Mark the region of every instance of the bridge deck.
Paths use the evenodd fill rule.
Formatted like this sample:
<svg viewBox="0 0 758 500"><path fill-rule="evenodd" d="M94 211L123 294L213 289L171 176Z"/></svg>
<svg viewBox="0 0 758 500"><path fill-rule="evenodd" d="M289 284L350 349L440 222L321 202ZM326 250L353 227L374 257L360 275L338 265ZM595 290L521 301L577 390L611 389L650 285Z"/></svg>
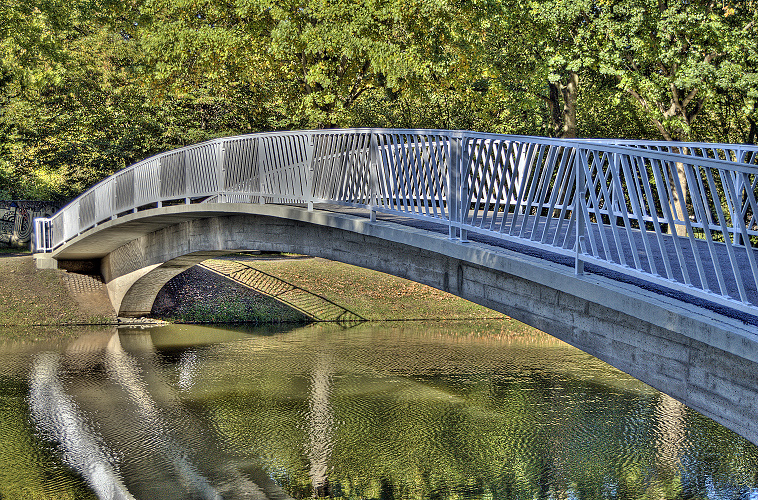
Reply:
<svg viewBox="0 0 758 500"><path fill-rule="evenodd" d="M585 271L639 287L737 319L752 325L758 326L758 316L753 315L715 303L687 293L604 267L587 263L585 267ZM468 240L525 254L570 267L574 266L575 262L573 257L489 235L469 231ZM398 215L376 212L376 219L440 234L446 234L450 231L447 224ZM643 267L648 273L653 266L659 270L666 269L662 257L656 256L650 257L644 252L643 235L640 231L634 231L634 245L623 245L624 256L628 262L633 262L632 252L636 250ZM688 241L684 240L680 245L680 250L694 286L700 286L700 280L697 272L693 250ZM314 208L326 211L353 215L359 217L370 218L370 210L331 204L317 204ZM716 259L726 276L731 269L729 257L725 244L720 244L716 246L717 252ZM674 255L678 237L670 235L661 235L662 244L669 250L669 255ZM754 283L746 283L745 290L750 302L758 304L758 291ZM700 253L702 259L710 259L711 255L705 239L696 245L696 251ZM737 285L732 281L726 281L728 294L733 297L738 296ZM737 256L739 268L749 268L748 257L744 253ZM611 230L606 229L606 237L612 252L617 250ZM495 226L511 224L512 213L504 222L502 213L495 221ZM717 287L717 279L714 272L706 275L710 287ZM566 237L568 225L564 224L559 234L551 234L561 241ZM536 223L539 233L548 221L548 217L543 217ZM593 224L594 238L599 242L601 228ZM528 227L524 234L525 239L529 237L530 231ZM553 219L551 227L558 226ZM758 251L754 251L758 260ZM681 275L676 278L682 280Z"/></svg>

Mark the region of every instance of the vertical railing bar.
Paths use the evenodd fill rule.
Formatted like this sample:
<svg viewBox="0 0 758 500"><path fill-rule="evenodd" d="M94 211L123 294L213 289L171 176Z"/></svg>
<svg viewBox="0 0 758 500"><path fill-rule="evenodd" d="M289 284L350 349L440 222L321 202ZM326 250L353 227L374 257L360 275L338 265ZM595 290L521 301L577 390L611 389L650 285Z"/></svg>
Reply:
<svg viewBox="0 0 758 500"><path fill-rule="evenodd" d="M370 178L369 165L369 155L370 151L367 145L367 136L364 132L357 134L357 150L355 153L355 161L357 165L357 169L359 173L358 177L360 181L359 188L359 194L358 198L362 205L369 205Z"/></svg>
<svg viewBox="0 0 758 500"><path fill-rule="evenodd" d="M564 192L564 182L566 175L567 162L569 155L565 146L557 146L560 150L560 157L560 161L551 192L547 208L547 213L540 243L547 244L548 237L555 217L553 215L555 211L559 196ZM555 236L552 243L555 244Z"/></svg>
<svg viewBox="0 0 758 500"><path fill-rule="evenodd" d="M594 214L596 218L596 223L605 256L605 260L612 261L608 257L610 252L606 232L603 226L602 216L600 209L599 200L596 191L598 184L603 188L605 184L599 179L602 175L602 165L598 165L598 155L596 150L592 150L592 158L593 170L589 169L589 154L586 163L582 163L583 168L587 167L584 173L586 179L591 181L591 189L588 190ZM593 237L594 231L588 231L592 245L594 256L599 258ZM592 177L592 171L598 171L597 177ZM591 222L588 216L587 223L589 229Z"/></svg>
<svg viewBox="0 0 758 500"><path fill-rule="evenodd" d="M414 196L416 208L416 213L419 215L426 215L425 210L424 184L422 160L423 150L421 149L423 146L423 136L414 134L413 136L413 170L412 168L413 176Z"/></svg>
<svg viewBox="0 0 758 500"><path fill-rule="evenodd" d="M474 209L471 218L470 225L476 226L482 204L482 199L484 195L485 186L487 185L487 175L488 171L485 159L488 159L491 151L493 141L485 141L481 139L475 142L477 146L474 152L473 162L476 167L474 170L475 174L474 177L477 181L473 188L474 198ZM484 216L482 216L482 224L484 220Z"/></svg>
<svg viewBox="0 0 758 500"><path fill-rule="evenodd" d="M459 184L459 220L461 224L460 229L460 241L464 243L469 241L467 235L466 223L468 219L468 213L470 209L470 195L468 182L461 181ZM469 147L464 145L465 136L460 133L452 133L451 137L455 146L454 168L461 172L470 168L470 164Z"/></svg>
<svg viewBox="0 0 758 500"><path fill-rule="evenodd" d="M439 152L440 136L434 135L429 137L429 165L431 184L430 192L432 207L433 218L445 219L445 214L442 202L444 194L443 185L440 179L440 172L441 168L438 156Z"/></svg>
<svg viewBox="0 0 758 500"><path fill-rule="evenodd" d="M754 179L752 183L749 178L749 174L746 172L742 172L741 174L743 178L743 184L745 191L746 202L745 207L745 211L743 218L747 217L747 212L748 208L752 210L752 214L751 218L747 223L748 230L753 227L754 224L758 223L758 204L756 201L755 193L758 188L758 171L754 175ZM751 246L749 239L744 241L746 246ZM748 191L747 186L751 186Z"/></svg>
<svg viewBox="0 0 758 500"><path fill-rule="evenodd" d="M519 181L519 185L515 200L514 201L514 212L513 217L510 222L510 227L508 231L508 235L514 235L515 228L518 223L520 212L523 208L522 201L527 188L527 185L532 174L534 159L534 151L538 146L538 144L532 143L528 143L524 165L524 170Z"/></svg>
<svg viewBox="0 0 758 500"><path fill-rule="evenodd" d="M324 179L328 179L328 185L325 185L324 189L328 194L329 198L334 201L338 201L339 184L338 180L339 174L337 159L337 152L340 140L342 140L340 136L331 134L329 135L325 135L324 138L327 144L327 149L325 159L325 170L328 172Z"/></svg>
<svg viewBox="0 0 758 500"><path fill-rule="evenodd" d="M333 173L332 177L333 187L332 185L333 199L337 201L342 201L344 193L344 169L345 169L343 152L346 139L345 135L333 135L332 166Z"/></svg>
<svg viewBox="0 0 758 500"><path fill-rule="evenodd" d="M365 206L369 206L369 190L370 176L368 166L368 155L369 151L366 145L366 134L361 132L356 134L356 149L353 153L353 161L357 173L357 177L359 181L357 192L357 197L358 203Z"/></svg>
<svg viewBox="0 0 758 500"><path fill-rule="evenodd" d="M432 153L434 149L434 136L430 134L425 136L426 140L423 158L424 174L425 178L424 183L424 190L426 197L426 215L435 219L437 219L436 200L436 182L432 168Z"/></svg>
<svg viewBox="0 0 758 500"><path fill-rule="evenodd" d="M435 182L437 186L437 201L440 217L443 220L450 220L449 203L449 184L447 178L446 158L444 153L447 143L446 137L439 135L435 135L435 141L433 170L435 175Z"/></svg>
<svg viewBox="0 0 758 500"><path fill-rule="evenodd" d="M429 150L428 159L429 171L428 171L430 186L430 202L432 205L432 213L434 218L444 220L445 217L442 205L443 193L442 183L440 181L440 172L438 158L438 154L439 136L435 134L429 137Z"/></svg>
<svg viewBox="0 0 758 500"><path fill-rule="evenodd" d="M396 192L397 210L403 212L407 211L405 194L406 190L405 163L404 163L402 150L405 146L404 136L401 134L397 134L393 136L394 140L393 149L392 149L394 168L394 174L397 180L396 181L397 188Z"/></svg>
<svg viewBox="0 0 758 500"><path fill-rule="evenodd" d="M491 139L485 156L486 160L487 170L489 173L489 183L486 192L486 199L483 207L482 218L478 227L483 228L488 220L490 227L498 215L494 208L493 204L496 204L499 198L499 194L496 190L496 186L500 186L500 172L497 161L501 150L500 141Z"/></svg>
<svg viewBox="0 0 758 500"><path fill-rule="evenodd" d="M377 171L379 176L379 184L381 188L382 194L380 201L381 206L389 209L393 209L393 180L391 177L389 167L389 161L387 153L387 135L383 133L377 133L376 137L377 143L379 163Z"/></svg>
<svg viewBox="0 0 758 500"><path fill-rule="evenodd" d="M413 208L411 204L411 197L412 189L411 182L409 177L410 173L410 169L407 150L409 141L407 134L400 134L401 139L397 152L400 157L400 161L402 186L402 194L401 199L404 211L413 213Z"/></svg>
<svg viewBox="0 0 758 500"><path fill-rule="evenodd" d="M291 194L290 191L290 186L288 181L286 165L285 148L283 143L287 140L287 136L277 136L273 142L273 151L274 163L272 172L276 183L278 197L277 202L280 203Z"/></svg>
<svg viewBox="0 0 758 500"><path fill-rule="evenodd" d="M524 201L524 214L518 234L518 238L524 238L524 232L531 216L531 212L533 208L534 196L544 169L543 160L545 156L545 150L547 146L543 144L539 144L537 147L539 152L536 160L533 165L533 172L525 200Z"/></svg>
<svg viewBox="0 0 758 500"><path fill-rule="evenodd" d="M690 198L692 202L695 215L698 220L703 220L703 212L709 212L708 199L707 193L701 183L695 181L692 177L700 177L696 172L691 174L689 168L685 172L690 190ZM705 220L704 227L704 235L706 243L716 274L719 289L718 293L725 294L727 290L722 274L718 270L722 267L716 251L713 240L710 227ZM698 267L701 284L701 288L706 291L710 291L710 287L707 277L704 273L700 273L702 266ZM700 258L699 253L695 253L695 257L699 262Z"/></svg>
<svg viewBox="0 0 758 500"><path fill-rule="evenodd" d="M576 238L574 244L574 274L580 276L584 274L584 262L581 257L585 252L585 241L589 219L585 200L587 188L587 181L584 177L584 167L580 164L587 161L587 152L583 149L576 149L576 153L574 156L574 176L576 180L576 186L574 194L574 209L572 213L571 221L576 221Z"/></svg>
<svg viewBox="0 0 758 500"><path fill-rule="evenodd" d="M613 161L613 190L618 193L621 200L618 205L618 209L623 219L627 239L631 247L631 253L634 263L635 269L639 270L643 270L638 253L638 248L635 236L631 226L631 221L629 217L629 213L628 206L625 199L623 185L621 181L623 170L621 166L622 159L619 154L615 153L612 155ZM624 254L624 247L620 245L619 249L620 253ZM611 220L611 224L615 225L616 219L615 215ZM615 210L615 205L611 208Z"/></svg>
<svg viewBox="0 0 758 500"><path fill-rule="evenodd" d="M520 159L523 155L525 147L529 147L522 141L514 142L515 146L509 150L513 153L506 158L507 162L512 165L511 174L509 179L507 196L505 197L506 203L503 210L504 214L497 232L504 233L510 212L517 184L521 182L519 178L519 163ZM514 206L514 215L518 208Z"/></svg>
<svg viewBox="0 0 758 500"><path fill-rule="evenodd" d="M372 158L375 164L375 157L373 147L373 133L363 133L363 143L362 154L365 174L364 195L367 205L375 206L375 203L373 198L375 191L375 187L373 184L375 177L372 165Z"/></svg>
<svg viewBox="0 0 758 500"><path fill-rule="evenodd" d="M739 220L740 228L740 233L742 234L742 238L744 242L744 247L752 272L753 283L758 291L758 265L756 261L755 251L753 249L746 224L744 218ZM748 202L755 207L754 198L748 195ZM746 176L747 174L743 172L742 175Z"/></svg>
<svg viewBox="0 0 758 500"><path fill-rule="evenodd" d="M581 195L579 204L583 220L583 233L585 240L589 240L589 243L592 256L599 258L598 248L594 232L591 227L590 213L586 198L587 193L593 196L592 182L587 176L589 169L589 157L587 149L582 149L581 152L579 165L577 165L581 170L581 178L583 182L580 187L584 190L579 194ZM583 253L586 253L586 241L585 241ZM579 229L579 224L576 229Z"/></svg>
<svg viewBox="0 0 758 500"><path fill-rule="evenodd" d="M463 168L468 168L462 166L459 168L458 163L463 145L463 138L460 144L455 143L455 138L450 134L446 136L447 159L448 195L448 200L449 238L453 239L457 237L457 231L462 229L460 228L461 218L460 220L461 211L459 205L462 204L460 197L462 190L462 182ZM459 223L458 229L454 224Z"/></svg>
<svg viewBox="0 0 758 500"><path fill-rule="evenodd" d="M730 237L725 217L722 210L716 210L717 214L724 238L724 242L731 265L731 270L736 283L741 301L747 303L748 301L741 272L734 250L732 241ZM711 168L706 168L705 173L712 193L717 192L712 173ZM718 172L722 180L722 186L725 190L725 196L727 188L732 193L732 186L729 185L729 181L724 182L724 170L718 168ZM723 279L721 266L718 266L715 270L719 279ZM728 296L728 291L727 291L721 295Z"/></svg>
<svg viewBox="0 0 758 500"><path fill-rule="evenodd" d="M632 213L638 222L640 227L639 231L645 253L650 269L651 274L657 275L657 268L650 244L648 238L646 223L644 219L644 214L641 208L637 190L628 188L633 180L636 185L636 175L632 175L632 169L630 169L630 156L625 154L623 155L618 155L619 166L619 170L623 171L627 186L629 198L632 209ZM635 254L635 263L639 270L643 270L637 251L637 247L635 243L634 256ZM632 231L630 226L629 231Z"/></svg>
<svg viewBox="0 0 758 500"><path fill-rule="evenodd" d="M387 160L386 167L388 177L388 181L391 185L391 194L392 192L391 207L394 210L401 211L401 201L399 195L399 193L402 188L400 184L401 180L398 169L395 143L399 140L394 133L390 133L385 136L386 141L386 145L384 154Z"/></svg>
<svg viewBox="0 0 758 500"><path fill-rule="evenodd" d="M656 187L659 197L659 201L665 220L673 231L671 235L671 240L677 257L680 270L683 274L685 284L691 284L688 273L678 241L678 235L676 235L676 228L672 214L668 194L668 185L664 183L667 178L664 171L664 180L661 179L660 170L667 170L667 166L660 167L664 163L652 157L650 161L656 183ZM662 248L662 254L668 257L669 253L664 244ZM669 275L668 279L674 279L674 275Z"/></svg>
<svg viewBox="0 0 758 500"><path fill-rule="evenodd" d="M401 211L401 201L399 193L402 188L400 184L401 180L398 170L396 151L396 144L398 141L398 137L394 134L387 134L386 139L387 139L386 152L385 152L387 160L388 178L391 183L392 189L392 204L391 208L398 211Z"/></svg>
<svg viewBox="0 0 758 500"><path fill-rule="evenodd" d="M427 172L428 174L428 166L426 162L426 157L428 153L429 137L428 135L422 135L418 137L416 150L418 155L416 161L419 179L419 190L418 195L422 204L423 212L424 216L429 217L430 215L429 205L430 199L428 190L429 186Z"/></svg>
<svg viewBox="0 0 758 500"><path fill-rule="evenodd" d="M340 134L339 137L337 152L339 160L338 163L338 184L337 199L341 201L348 201L349 177L349 168L347 154L350 148L350 144L352 136L348 134Z"/></svg>
<svg viewBox="0 0 758 500"><path fill-rule="evenodd" d="M477 161L478 178L479 182L476 197L475 213L471 219L471 226L483 227L488 216L489 210L490 194L494 186L495 180L495 173L491 163L491 155L494 141L483 139L479 142L481 152Z"/></svg>
<svg viewBox="0 0 758 500"><path fill-rule="evenodd" d="M372 222L376 222L376 207L378 204L378 197L381 189L378 178L379 174L378 163L378 154L379 156L377 136L373 131L369 133L369 169L368 173L369 177L369 202L370 218Z"/></svg>
<svg viewBox="0 0 758 500"><path fill-rule="evenodd" d="M545 238L549 219L552 218L550 210L548 210L544 220L542 220L542 209L545 208L547 195L550 190L550 184L553 176L553 172L556 172L556 181L558 173L555 169L556 156L559 146L548 145L548 153L543 171L540 180L540 186L537 191L538 193L535 199L537 203L536 210L537 213L532 225L531 236L532 242L537 240L535 236L538 232L539 226L541 222L543 227L542 236L538 239L542 242Z"/></svg>
<svg viewBox="0 0 758 500"><path fill-rule="evenodd" d="M642 184L645 194L644 200L647 200L648 207L651 221L653 224L658 248L664 262L664 268L666 272L665 278L669 279L673 279L673 271L659 219L658 213L656 207L655 198L651 189L649 176L645 161L645 157L641 156L635 156L634 161L637 166L637 169L644 177ZM655 164L650 160L651 170L655 176Z"/></svg>
<svg viewBox="0 0 758 500"><path fill-rule="evenodd" d="M471 225L475 225L478 214L479 201L481 188L480 175L480 159L482 154L481 139L473 137L467 139L467 147L469 162L466 168L466 176L465 180L468 194L466 200L467 206L466 215L461 221Z"/></svg>
<svg viewBox="0 0 758 500"><path fill-rule="evenodd" d="M676 171L676 175L671 175L674 179L674 188L677 193L678 199L682 200L683 210L683 220L688 236L688 240L696 265L699 278L702 282L704 278L704 271L702 267L702 261L699 257L699 252L693 228L690 221L689 214L686 205L686 194L680 181L677 169L677 163L673 163L672 173ZM688 163L681 163L685 171L685 175L687 178L687 171L692 165ZM688 269L686 263L682 263L683 271L688 273ZM724 236L728 237L729 234L728 229Z"/></svg>
<svg viewBox="0 0 758 500"><path fill-rule="evenodd" d="M420 215L422 214L419 197L420 193L418 174L418 159L417 152L418 137L414 134L408 134L407 138L406 159L408 167L408 174L410 182L411 195L409 198L411 208L411 212Z"/></svg>
<svg viewBox="0 0 758 500"><path fill-rule="evenodd" d="M612 161L608 154L605 153L600 156L600 164L598 170L599 184L601 192L607 207L609 223L608 226L610 227L614 242L616 246L616 254L621 265L627 266L626 258L623 249L622 239L615 220L614 208L610 192L608 189L609 180L607 175L612 175L611 181L616 175ZM598 226L600 226L602 208L598 204L597 208L599 221ZM608 163L608 168L603 171L602 164Z"/></svg>
<svg viewBox="0 0 758 500"><path fill-rule="evenodd" d="M495 204L493 208L493 213L488 230L494 231L497 222L497 218L500 211L500 207L503 201L503 190L508 174L508 157L512 147L513 141L498 141L497 151L493 166L499 173L500 171L498 184L496 189ZM507 215L504 211L503 213L503 218ZM503 149L505 149L505 156L503 156Z"/></svg>
<svg viewBox="0 0 758 500"><path fill-rule="evenodd" d="M576 194L571 192L576 190L576 183L574 178L577 174L574 170L576 165L575 157L577 152L575 147L565 147L568 151L568 155L562 188L563 195L560 213L553 240L553 245L558 246L557 242L563 226L566 222L566 213L571 209L571 214L568 218L568 226L564 235L563 241L560 247L567 248L567 247L575 219L575 203L572 201Z"/></svg>
<svg viewBox="0 0 758 500"><path fill-rule="evenodd" d="M355 153L358 149L359 135L351 133L346 135L346 147L343 156L343 162L345 174L344 200L354 204L360 197L360 173L358 169L358 165L355 161Z"/></svg>

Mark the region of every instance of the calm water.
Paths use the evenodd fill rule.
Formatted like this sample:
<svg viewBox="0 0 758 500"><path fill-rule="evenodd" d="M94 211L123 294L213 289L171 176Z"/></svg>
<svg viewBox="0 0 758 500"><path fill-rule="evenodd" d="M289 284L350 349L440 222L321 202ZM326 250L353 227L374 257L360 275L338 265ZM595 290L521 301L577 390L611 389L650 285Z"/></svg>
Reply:
<svg viewBox="0 0 758 500"><path fill-rule="evenodd" d="M400 325L366 325L350 329L314 325L291 331L240 330L182 326L148 329L88 331L69 341L0 344L0 498L226 499L310 497L314 494L343 498L518 499L671 498L758 499L758 449L733 433L666 396L582 352L542 334L523 336L480 334L492 327L473 323L411 323Z"/></svg>

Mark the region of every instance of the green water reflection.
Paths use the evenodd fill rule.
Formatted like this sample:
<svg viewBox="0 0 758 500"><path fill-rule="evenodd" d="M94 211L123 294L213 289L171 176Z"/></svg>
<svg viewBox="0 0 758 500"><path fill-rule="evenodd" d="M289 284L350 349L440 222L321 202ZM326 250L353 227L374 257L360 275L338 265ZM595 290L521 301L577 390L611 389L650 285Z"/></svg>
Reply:
<svg viewBox="0 0 758 500"><path fill-rule="evenodd" d="M57 352L55 373L86 425L96 433L128 491L137 498L248 498L247 494L280 498L322 496L345 498L440 498L569 499L758 498L758 448L730 431L638 381L545 334L493 334L493 324L425 322L388 325L369 324L346 330L331 326L310 326L291 331L250 331L189 326L95 333L61 345L5 346L0 373L3 436L0 460L21 472L0 472L0 498L17 498L21 483L36 484L41 493L27 498L84 498L86 484L62 464L65 453L50 434L36 430L28 411L30 366L41 363L40 352Z"/></svg>

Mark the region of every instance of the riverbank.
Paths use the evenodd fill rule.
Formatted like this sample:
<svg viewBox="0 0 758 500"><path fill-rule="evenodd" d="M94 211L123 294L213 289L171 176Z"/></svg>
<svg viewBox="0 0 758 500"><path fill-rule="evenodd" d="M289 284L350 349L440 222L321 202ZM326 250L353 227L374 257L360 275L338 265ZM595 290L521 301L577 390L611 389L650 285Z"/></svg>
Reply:
<svg viewBox="0 0 758 500"><path fill-rule="evenodd" d="M276 278L281 283L296 287L303 293L329 301L368 321L451 320L490 320L507 329L521 324L508 317L433 288L377 272L319 258L273 255L241 255L225 257ZM100 325L118 323L105 295L84 301L71 286L72 275L80 279L87 278L57 270L36 270L30 254L0 253L0 272L5 277L0 282L0 325L3 331L38 326ZM262 293L218 275L203 273L196 267L172 281L158 297L161 307L154 309L156 319L183 322L245 322L272 323L309 321L306 316L285 306Z"/></svg>
<svg viewBox="0 0 758 500"><path fill-rule="evenodd" d="M113 322L112 313L103 307L89 308L78 303L64 282L65 272L56 270L36 270L31 253L3 252L0 257L0 327L11 328L16 327L104 324Z"/></svg>

